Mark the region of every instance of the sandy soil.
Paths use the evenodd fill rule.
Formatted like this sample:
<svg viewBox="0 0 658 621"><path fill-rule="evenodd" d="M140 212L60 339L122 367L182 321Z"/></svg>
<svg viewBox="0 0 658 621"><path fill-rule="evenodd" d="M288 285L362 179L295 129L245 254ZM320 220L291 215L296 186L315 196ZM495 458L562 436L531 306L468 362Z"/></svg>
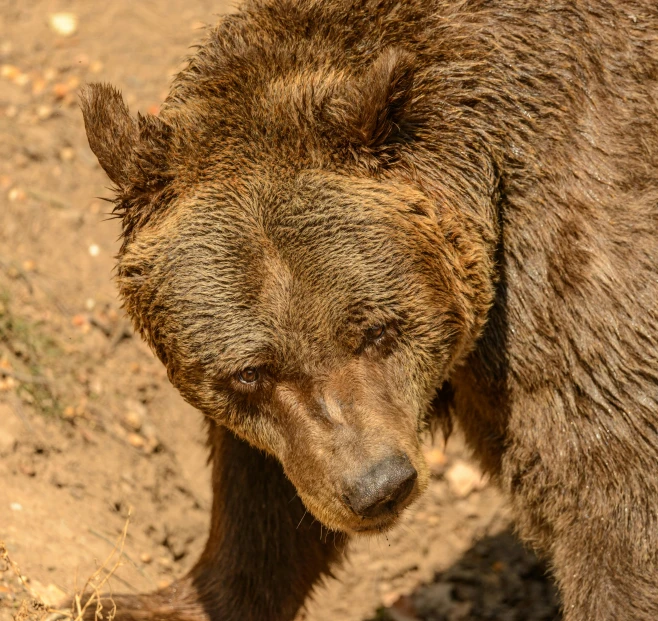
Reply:
<svg viewBox="0 0 658 621"><path fill-rule="evenodd" d="M0 371L0 538L29 581L26 588L50 602L73 592L107 555L131 512L123 565L111 581L114 591L144 591L166 584L190 568L205 541L210 495L201 417L168 386L163 369L143 344L134 338L117 300L111 280L119 223L107 218L108 183L87 145L76 97L77 86L88 81L109 81L121 89L132 109L156 113L169 83L203 27L231 8L226 2L203 0L116 0L107 3L45 0L0 0ZM435 472L429 491L389 536L355 542L338 578L318 588L301 620L324 621L486 619L540 621L559 618L555 595L541 563L521 548L509 532L509 517L499 493L486 486L455 437L444 452L441 440L426 450ZM0 571L0 621L10 620L27 592L11 571ZM48 24L51 16L64 10L77 16L75 32L65 37Z"/></svg>

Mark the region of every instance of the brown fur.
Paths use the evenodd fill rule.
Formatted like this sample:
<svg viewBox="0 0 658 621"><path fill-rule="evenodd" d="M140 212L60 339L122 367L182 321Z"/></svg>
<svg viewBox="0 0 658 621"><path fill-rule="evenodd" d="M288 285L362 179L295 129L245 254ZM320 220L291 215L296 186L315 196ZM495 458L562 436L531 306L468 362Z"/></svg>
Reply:
<svg viewBox="0 0 658 621"><path fill-rule="evenodd" d="M376 532L392 525L399 511L421 493L428 477L417 439L432 415L459 422L482 465L511 497L522 538L550 558L561 591L566 621L658 619L658 6L653 0L555 2L411 0L257 0L220 22L176 80L159 116L131 118L119 94L109 86L91 85L82 98L89 143L118 190L116 212L124 221L124 241L118 263L118 283L128 314L165 365L172 383L209 418L214 498L212 526L206 550L190 575L158 595L121 598L119 618L291 620L314 584L338 556L346 535L325 534L304 508L335 533ZM407 455L419 478L410 497L381 519L356 517L342 495L371 466L392 453ZM245 386L236 375L244 368L259 368L259 383ZM372 328L386 325L383 337L371 339Z"/></svg>

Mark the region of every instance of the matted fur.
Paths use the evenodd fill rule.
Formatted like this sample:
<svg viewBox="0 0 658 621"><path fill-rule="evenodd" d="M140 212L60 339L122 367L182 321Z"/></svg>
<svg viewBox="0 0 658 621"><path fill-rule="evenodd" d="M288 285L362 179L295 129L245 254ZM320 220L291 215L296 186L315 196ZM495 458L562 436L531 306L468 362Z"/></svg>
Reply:
<svg viewBox="0 0 658 621"><path fill-rule="evenodd" d="M91 147L116 187L116 210L125 232L116 275L127 313L166 366L172 383L209 418L214 498L211 532L205 553L190 574L162 593L119 599L119 619L291 620L314 584L338 558L348 533L381 531L396 521L358 520L340 496L345 485L389 453L406 453L419 475L410 502L421 493L428 476L417 438L432 416L459 423L482 466L511 497L521 537L550 559L562 595L565 621L645 621L658 619L658 6L654 0L599 1L257 0L218 23L175 81L159 116L131 117L119 94L109 86L92 85L83 93L83 110ZM243 367L259 368L259 384L247 388L235 378ZM368 328L386 325L385 337L369 342ZM327 539L305 510L336 532Z"/></svg>

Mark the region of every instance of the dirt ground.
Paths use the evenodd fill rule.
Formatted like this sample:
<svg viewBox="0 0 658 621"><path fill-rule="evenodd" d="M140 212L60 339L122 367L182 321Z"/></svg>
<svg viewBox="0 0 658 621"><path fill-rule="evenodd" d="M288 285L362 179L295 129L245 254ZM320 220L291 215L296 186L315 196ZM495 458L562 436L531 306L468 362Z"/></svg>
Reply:
<svg viewBox="0 0 658 621"><path fill-rule="evenodd" d="M131 109L156 113L170 81L203 28L232 7L221 0L115 0L108 2L36 0L0 0L0 538L28 581L24 587L0 561L0 621L11 619L28 590L49 604L74 591L108 554L131 512L123 565L111 581L114 592L153 590L187 571L203 547L208 520L210 493L201 415L183 402L167 382L164 370L130 329L117 300L111 278L119 231L118 222L107 217L108 183L86 143L75 89L87 81L108 81L121 88ZM486 484L465 455L457 436L444 452L441 439L427 449L434 475L429 491L388 536L353 542L349 559L334 580L319 588L300 621L362 621L369 619L444 621L491 619L510 621L546 621L560 618L555 594L542 565L516 542L509 529L509 517L500 495ZM76 19L68 19L51 20L59 12L71 13Z"/></svg>

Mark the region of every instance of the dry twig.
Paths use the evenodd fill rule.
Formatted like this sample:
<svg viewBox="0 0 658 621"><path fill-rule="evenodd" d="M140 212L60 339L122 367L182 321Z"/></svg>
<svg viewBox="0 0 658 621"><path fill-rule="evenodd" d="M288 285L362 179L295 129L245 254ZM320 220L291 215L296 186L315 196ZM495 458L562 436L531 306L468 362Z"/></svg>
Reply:
<svg viewBox="0 0 658 621"><path fill-rule="evenodd" d="M27 579L23 576L17 563L11 559L3 542L0 540L0 561L4 562L4 567L0 566L0 572L11 570L17 577L24 590L29 594L30 598L23 601L15 616L15 621L54 621L58 619L67 619L71 621L84 621L85 615L93 610L93 617L95 621L113 621L116 614L116 606L111 596L111 589L110 580L122 564L126 536L130 519L129 515L122 531L109 555L105 560L88 579L80 592L76 589L70 610L56 609L47 605L38 597L31 590ZM103 590L108 590L110 594L106 599L112 604L107 614L103 614L103 599L101 594Z"/></svg>

